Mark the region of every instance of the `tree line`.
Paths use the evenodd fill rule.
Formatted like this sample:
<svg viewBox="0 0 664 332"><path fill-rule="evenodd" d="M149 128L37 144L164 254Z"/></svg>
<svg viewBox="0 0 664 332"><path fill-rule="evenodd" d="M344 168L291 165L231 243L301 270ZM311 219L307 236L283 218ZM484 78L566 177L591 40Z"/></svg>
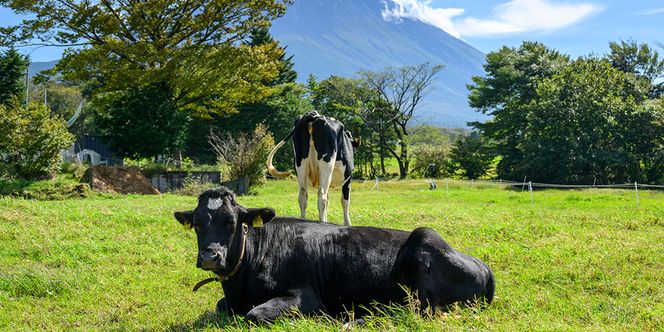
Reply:
<svg viewBox="0 0 664 332"><path fill-rule="evenodd" d="M84 98L88 101L80 121L69 131L102 135L121 157L141 158L168 155L179 161L188 157L199 163L216 163L216 156L209 142L211 135L251 133L263 123L277 140L287 135L296 117L311 109L341 120L354 135L362 137L363 144L356 153L359 176L370 177L390 174L389 164L396 163L399 178L415 175L428 176L497 177L514 180L526 177L535 181L559 183L610 183L631 181L664 182L663 61L652 47L632 41L613 42L608 55L572 58L537 42L525 42L518 48L505 47L486 56L485 75L475 77L469 87L469 104L478 111L492 116L487 122L469 124L474 131L443 129L413 121L415 111L438 75L445 75L444 65L426 63L374 71L360 71L353 77L332 76L321 80L310 75L305 84L298 83L289 50L269 35L270 21L284 14L290 0L217 1L210 0L125 2L112 0L96 2L62 1L4 1L0 4L17 12L32 14L19 25L0 28L0 45L15 47L30 45L52 45L69 47L55 68L33 79L31 101L40 100L39 90L51 96L50 117L56 123L71 114L71 106ZM13 112L30 108L20 102L26 93L22 83L27 59L12 50L6 52L0 91L0 99L11 100ZM274 160L280 168L292 168L292 150ZM72 137L61 135L62 146ZM8 146L1 151L7 156Z"/></svg>
<svg viewBox="0 0 664 332"><path fill-rule="evenodd" d="M472 124L488 142L492 150L500 159L497 165L497 176L506 179L520 180L526 177L534 181L572 184L641 182L664 183L664 59L659 59L659 53L646 44L639 44L634 41L610 42L610 52L603 56L584 56L573 59L540 43L526 41L518 48L504 47L487 55L487 61L484 67L487 75L473 78L474 84L470 85L470 105L479 111L492 116L490 121Z"/></svg>

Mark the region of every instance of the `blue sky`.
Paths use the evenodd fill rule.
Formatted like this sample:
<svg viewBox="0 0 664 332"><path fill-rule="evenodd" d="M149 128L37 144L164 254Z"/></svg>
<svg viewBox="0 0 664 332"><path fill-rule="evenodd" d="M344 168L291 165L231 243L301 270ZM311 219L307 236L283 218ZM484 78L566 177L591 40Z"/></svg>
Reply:
<svg viewBox="0 0 664 332"><path fill-rule="evenodd" d="M485 53L495 50L504 45L517 46L524 40L537 40L572 56L586 55L591 53L604 54L608 49L608 42L623 39L630 39L651 44L664 43L664 1L658 0L481 0L382 0L387 4L382 14L386 20L403 19L413 19L436 26L461 39ZM58 59L62 54L63 48L47 47L37 49L33 47L23 49L24 53L32 52L31 57L33 61L46 61ZM0 25L4 26L18 23L21 19L6 8L0 8Z"/></svg>

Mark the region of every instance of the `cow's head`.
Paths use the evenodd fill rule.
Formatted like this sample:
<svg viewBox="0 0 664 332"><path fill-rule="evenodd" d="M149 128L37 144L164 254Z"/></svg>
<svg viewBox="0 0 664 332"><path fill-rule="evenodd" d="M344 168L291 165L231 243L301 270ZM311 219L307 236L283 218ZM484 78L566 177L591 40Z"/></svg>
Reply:
<svg viewBox="0 0 664 332"><path fill-rule="evenodd" d="M345 135L349 138L354 149L360 146L362 141L361 137L359 137L353 138L353 137L350 131L345 131Z"/></svg>
<svg viewBox="0 0 664 332"><path fill-rule="evenodd" d="M238 204L235 200L235 195L226 188L222 187L217 189L211 189L204 192L198 197L198 205L194 210L175 212L174 216L183 225L190 228L194 228L197 236L198 246L198 252L197 267L206 270L212 271L222 276L232 274L241 263L248 229L252 227L262 227L262 224L271 221L275 216L274 210L269 208L255 209L248 209Z"/></svg>

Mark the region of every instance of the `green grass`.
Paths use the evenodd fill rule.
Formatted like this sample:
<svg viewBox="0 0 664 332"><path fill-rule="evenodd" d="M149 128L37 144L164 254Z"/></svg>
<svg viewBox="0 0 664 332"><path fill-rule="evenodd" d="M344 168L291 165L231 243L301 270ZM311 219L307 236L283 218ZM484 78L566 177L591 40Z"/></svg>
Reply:
<svg viewBox="0 0 664 332"><path fill-rule="evenodd" d="M369 225L410 230L420 226L432 227L457 249L482 259L493 269L497 281L495 302L486 309L466 308L431 317L421 317L407 307L379 308L363 328L386 330L617 330L652 331L664 329L664 192L640 191L640 208L636 210L634 191L608 190L561 191L554 190L535 191L535 207L531 209L529 193L478 186L471 188L450 184L449 198L443 185L430 192L425 181L382 182L378 191L372 191L373 182L353 183L351 217L354 225ZM219 285L211 284L194 293L190 289L209 274L195 269L196 241L193 233L182 228L172 217L172 211L193 208L196 198L176 195L148 196L97 196L86 199L55 201L36 201L0 198L0 330L69 329L96 330L133 330L245 329L249 327L242 319L216 316L213 312L215 303L222 295ZM274 207L279 215L299 215L295 181L268 182L255 196L241 197L239 202L249 207ZM295 330L339 330L344 322L325 317L304 318L295 316L260 329ZM331 221L342 223L338 190L334 190L331 199ZM316 193L311 192L308 217L316 218Z"/></svg>
<svg viewBox="0 0 664 332"><path fill-rule="evenodd" d="M87 183L81 183L80 178L71 174L60 174L53 179L39 180L8 179L0 178L0 196L5 196L20 197L29 199L48 200L62 200L88 197L94 194Z"/></svg>

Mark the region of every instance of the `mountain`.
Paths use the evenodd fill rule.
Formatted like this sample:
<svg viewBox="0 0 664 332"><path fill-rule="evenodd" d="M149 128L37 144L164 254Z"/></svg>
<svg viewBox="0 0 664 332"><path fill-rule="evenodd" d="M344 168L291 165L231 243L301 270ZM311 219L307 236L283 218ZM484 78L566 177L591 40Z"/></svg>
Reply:
<svg viewBox="0 0 664 332"><path fill-rule="evenodd" d="M271 31L274 37L287 47L287 53L292 55L300 81L306 81L309 74L314 74L319 80L334 75L353 77L359 70L379 70L387 66L415 65L428 61L434 64L442 64L446 66L437 76L430 93L426 96L417 112L415 121L454 127L465 127L467 121L486 120L485 116L468 107L466 84L471 83L471 76L482 75L485 55L471 46L440 29L424 23L404 18L400 22L384 20L381 14L386 2L392 5L391 0L297 0L288 9L285 15L274 22Z"/></svg>
<svg viewBox="0 0 664 332"><path fill-rule="evenodd" d="M28 69L29 77L33 77L36 74L44 70L50 69L54 67L57 63L60 60L53 60L55 61L41 62L31 62Z"/></svg>

